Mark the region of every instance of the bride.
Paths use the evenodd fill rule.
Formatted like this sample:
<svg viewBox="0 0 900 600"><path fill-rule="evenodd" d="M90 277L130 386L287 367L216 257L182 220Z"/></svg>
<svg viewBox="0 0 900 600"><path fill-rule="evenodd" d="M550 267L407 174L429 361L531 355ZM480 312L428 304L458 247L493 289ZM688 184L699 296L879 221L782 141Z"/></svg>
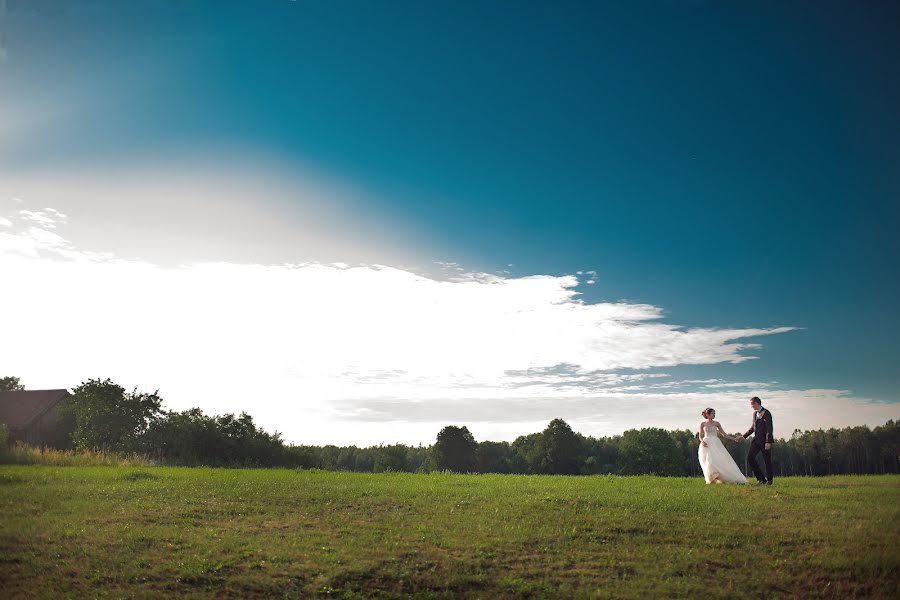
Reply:
<svg viewBox="0 0 900 600"><path fill-rule="evenodd" d="M707 408L701 414L707 419L700 424L700 438L701 444L698 450L699 461L707 484L716 483L736 483L745 484L747 480L721 441L720 437L730 437L725 434L721 426L715 419L715 410Z"/></svg>

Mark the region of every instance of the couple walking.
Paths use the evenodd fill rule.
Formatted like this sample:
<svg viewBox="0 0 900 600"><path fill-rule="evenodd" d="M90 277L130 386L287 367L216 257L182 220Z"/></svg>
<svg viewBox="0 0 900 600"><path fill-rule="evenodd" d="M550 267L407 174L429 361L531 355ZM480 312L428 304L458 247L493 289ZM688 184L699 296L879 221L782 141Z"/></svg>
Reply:
<svg viewBox="0 0 900 600"><path fill-rule="evenodd" d="M773 472L771 458L771 448L774 443L772 413L762 406L759 397L754 397L749 401L754 413L751 427L746 433L729 436L715 419L715 410L709 407L700 413L707 419L700 424L700 436L701 444L698 450L699 461L707 484L716 483L738 483L743 484L748 481L721 441L720 437L742 441L752 435L752 440L748 458L753 474L757 479L759 484L773 484ZM759 454L763 455L765 466L765 473L761 470L757 460Z"/></svg>

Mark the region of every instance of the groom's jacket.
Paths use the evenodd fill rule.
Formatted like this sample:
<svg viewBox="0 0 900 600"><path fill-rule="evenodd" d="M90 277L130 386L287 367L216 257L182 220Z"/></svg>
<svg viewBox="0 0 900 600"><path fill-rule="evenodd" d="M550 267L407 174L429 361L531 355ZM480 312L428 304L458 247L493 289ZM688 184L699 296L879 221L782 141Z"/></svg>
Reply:
<svg viewBox="0 0 900 600"><path fill-rule="evenodd" d="M761 445L768 443L774 443L773 428L773 424L771 412L761 406L760 410L754 413L752 427L742 436L746 438L753 434L754 438L753 443Z"/></svg>

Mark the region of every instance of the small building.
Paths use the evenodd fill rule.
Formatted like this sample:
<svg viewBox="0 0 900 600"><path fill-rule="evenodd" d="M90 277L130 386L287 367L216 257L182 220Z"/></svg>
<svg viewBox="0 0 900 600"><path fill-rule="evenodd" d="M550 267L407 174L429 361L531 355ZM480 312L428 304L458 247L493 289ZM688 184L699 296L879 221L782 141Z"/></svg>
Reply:
<svg viewBox="0 0 900 600"><path fill-rule="evenodd" d="M34 446L45 446L64 449L72 447L71 434L74 429L74 417L60 410L66 403L71 394L65 389L52 390L24 390L0 392L0 423L5 424L9 430L9 446L14 445L18 440Z"/></svg>

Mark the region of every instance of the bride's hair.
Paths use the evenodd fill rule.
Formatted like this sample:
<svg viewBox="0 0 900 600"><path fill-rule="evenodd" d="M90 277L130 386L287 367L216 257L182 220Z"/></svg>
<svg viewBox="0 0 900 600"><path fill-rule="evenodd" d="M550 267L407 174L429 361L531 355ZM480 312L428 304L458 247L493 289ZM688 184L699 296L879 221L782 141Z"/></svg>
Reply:
<svg viewBox="0 0 900 600"><path fill-rule="evenodd" d="M714 409L710 408L705 408L701 413L701 414L704 418L708 418L708 417L710 413L715 412Z"/></svg>

